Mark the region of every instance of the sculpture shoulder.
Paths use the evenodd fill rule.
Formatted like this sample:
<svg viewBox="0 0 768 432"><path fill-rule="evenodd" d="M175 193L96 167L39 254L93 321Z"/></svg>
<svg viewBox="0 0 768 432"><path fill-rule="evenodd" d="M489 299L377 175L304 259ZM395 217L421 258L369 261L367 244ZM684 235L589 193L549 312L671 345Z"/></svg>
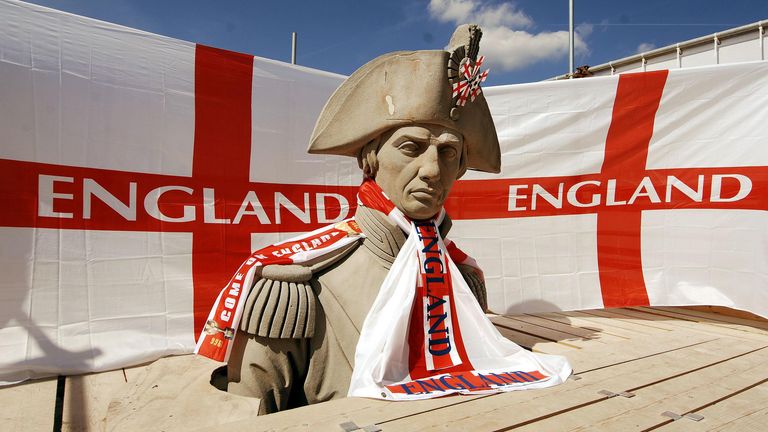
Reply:
<svg viewBox="0 0 768 432"><path fill-rule="evenodd" d="M313 337L314 333L317 306L317 299L312 287L312 280L326 268L343 260L359 247L359 243L354 243L321 258L303 265L292 264L286 265L269 265L262 268L257 272L255 281L245 301L242 318L238 329L250 334L263 337L290 339Z"/></svg>
<svg viewBox="0 0 768 432"><path fill-rule="evenodd" d="M487 293L485 283L481 272L480 272L475 268L471 266L462 264L457 264L457 266L464 279L481 307L483 311L487 311Z"/></svg>

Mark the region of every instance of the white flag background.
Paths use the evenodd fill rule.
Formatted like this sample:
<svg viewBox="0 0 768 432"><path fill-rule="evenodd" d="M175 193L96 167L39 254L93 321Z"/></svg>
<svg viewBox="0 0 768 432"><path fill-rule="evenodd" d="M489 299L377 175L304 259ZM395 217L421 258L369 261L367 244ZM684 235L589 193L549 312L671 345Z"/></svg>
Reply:
<svg viewBox="0 0 768 432"><path fill-rule="evenodd" d="M195 337L215 296L250 249L342 219L353 212L354 194L361 177L355 160L305 154L308 137L324 101L343 80L342 76L188 43L22 3L1 0L0 9L0 383L54 374L106 370L152 360L164 355L192 352ZM768 316L768 131L768 64L762 62L675 71L485 88L502 144L503 172L499 175L469 173L454 189L447 207L455 222L451 237L484 267L491 309L501 313L643 305L715 304L735 307Z"/></svg>

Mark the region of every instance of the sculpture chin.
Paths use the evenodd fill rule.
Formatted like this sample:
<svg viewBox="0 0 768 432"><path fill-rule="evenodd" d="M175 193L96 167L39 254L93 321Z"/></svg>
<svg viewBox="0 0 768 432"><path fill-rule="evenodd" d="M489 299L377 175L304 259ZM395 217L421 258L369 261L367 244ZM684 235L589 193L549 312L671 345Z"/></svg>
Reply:
<svg viewBox="0 0 768 432"><path fill-rule="evenodd" d="M422 192L410 193L405 203L397 206L405 215L412 219L419 220L428 219L436 215L440 210L442 206L442 200L433 195Z"/></svg>

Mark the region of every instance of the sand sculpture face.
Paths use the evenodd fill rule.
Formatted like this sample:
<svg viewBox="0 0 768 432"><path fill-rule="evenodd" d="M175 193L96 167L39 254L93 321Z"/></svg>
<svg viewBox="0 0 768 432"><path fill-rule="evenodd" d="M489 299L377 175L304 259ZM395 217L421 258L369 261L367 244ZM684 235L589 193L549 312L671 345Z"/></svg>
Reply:
<svg viewBox="0 0 768 432"><path fill-rule="evenodd" d="M378 168L374 176L375 180L396 207L411 219L427 219L439 212L454 182L462 172L463 137L457 130L443 126L424 124L417 124L392 129L382 135L378 151L376 155Z"/></svg>

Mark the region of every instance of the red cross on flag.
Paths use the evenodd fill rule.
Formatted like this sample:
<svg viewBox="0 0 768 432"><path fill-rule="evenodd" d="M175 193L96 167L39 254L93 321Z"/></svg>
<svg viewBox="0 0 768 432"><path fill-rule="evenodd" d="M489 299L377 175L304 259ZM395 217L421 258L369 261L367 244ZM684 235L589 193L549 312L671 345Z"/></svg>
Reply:
<svg viewBox="0 0 768 432"><path fill-rule="evenodd" d="M354 159L305 154L307 140L322 105L341 80L341 76L188 43L22 3L1 2L0 11L0 299L0 384L53 374L107 370L153 360L164 355L190 352L216 295L250 251L353 215L360 172ZM446 208L454 220L452 239L480 262L487 280L490 308L497 312L564 310L634 305L719 304L768 315L768 223L768 128L768 65L761 63L485 88L502 144L503 172L499 175L469 173L453 190Z"/></svg>

